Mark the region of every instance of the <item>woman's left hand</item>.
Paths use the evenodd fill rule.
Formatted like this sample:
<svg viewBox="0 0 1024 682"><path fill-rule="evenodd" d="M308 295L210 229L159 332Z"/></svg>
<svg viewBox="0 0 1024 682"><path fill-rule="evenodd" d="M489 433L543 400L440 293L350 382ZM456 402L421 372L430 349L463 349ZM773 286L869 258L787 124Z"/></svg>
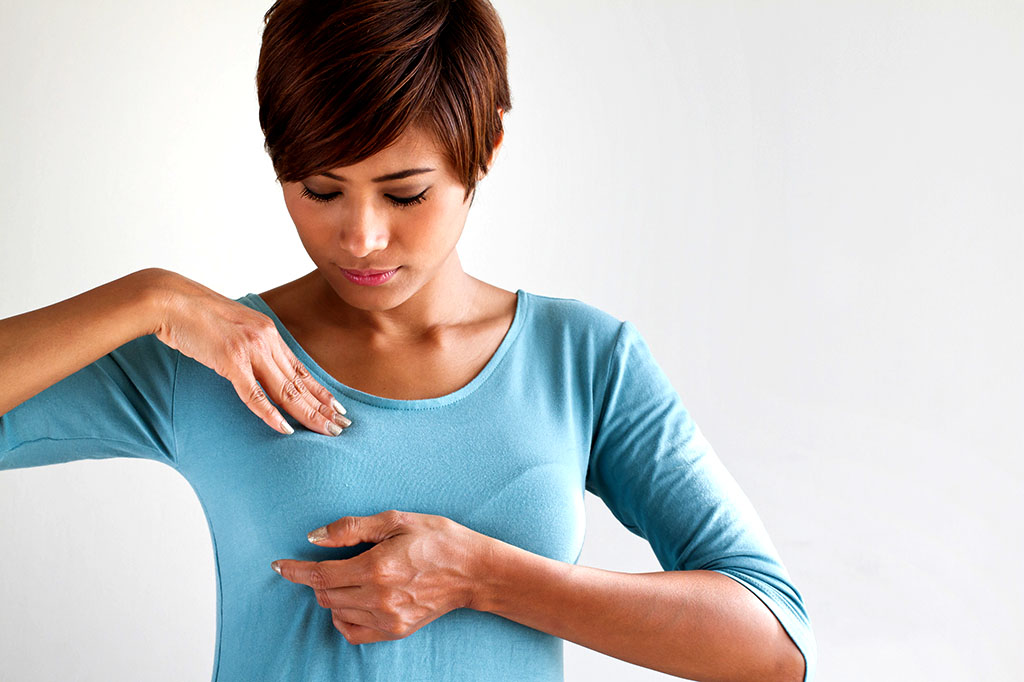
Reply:
<svg viewBox="0 0 1024 682"><path fill-rule="evenodd" d="M313 587L318 604L331 610L333 623L351 645L404 638L435 619L454 609L471 606L475 589L477 557L487 550L486 544L493 539L443 516L392 510L369 516L345 516L319 530L326 532L322 540L316 540L310 532L310 541L322 547L352 546L367 541L377 545L349 559L320 561L280 560L274 562L285 579Z"/></svg>

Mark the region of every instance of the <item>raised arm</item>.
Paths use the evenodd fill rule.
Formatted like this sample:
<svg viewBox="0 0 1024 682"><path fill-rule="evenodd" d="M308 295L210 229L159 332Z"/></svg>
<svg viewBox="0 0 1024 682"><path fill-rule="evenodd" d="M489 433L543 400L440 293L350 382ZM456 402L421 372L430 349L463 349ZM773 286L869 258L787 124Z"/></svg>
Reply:
<svg viewBox="0 0 1024 682"><path fill-rule="evenodd" d="M241 401L270 427L284 434L295 432L278 405L307 428L334 437L351 423L333 395L313 377L288 348L270 317L175 272L149 267L44 308L0 321L0 468L40 465L87 456L70 441L85 439L106 442L102 452L91 449L89 457L132 455L142 451L166 461L176 461L173 415L174 388L182 355L194 359L230 381Z"/></svg>
<svg viewBox="0 0 1024 682"><path fill-rule="evenodd" d="M133 339L155 332L160 323L158 281L170 271L147 267L52 305L0 320L0 415L4 414L25 401Z"/></svg>

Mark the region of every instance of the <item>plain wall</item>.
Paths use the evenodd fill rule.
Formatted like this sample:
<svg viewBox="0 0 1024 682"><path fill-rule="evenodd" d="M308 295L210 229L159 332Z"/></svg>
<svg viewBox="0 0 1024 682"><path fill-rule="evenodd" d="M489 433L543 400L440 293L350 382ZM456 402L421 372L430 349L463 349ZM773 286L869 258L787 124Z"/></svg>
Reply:
<svg viewBox="0 0 1024 682"><path fill-rule="evenodd" d="M819 647L820 681L1019 679L1021 588L1022 461L1024 260L1024 5L1010 0L823 2L499 0L495 4L506 26L513 103L499 160L479 189L458 249L467 273L504 288L580 299L637 325L694 417L760 513L810 613ZM231 0L173 2L2 2L0 32L0 318L39 308L147 266L173 269L232 298L292 280L314 268L295 233L261 142L254 81L265 4ZM154 461L102 460L0 472L0 678L12 680L208 680L212 670L216 602L213 553L203 511L185 479ZM648 544L619 525L600 500L587 493L587 537L580 563L633 573L661 570ZM566 679L650 680L669 677L566 642Z"/></svg>

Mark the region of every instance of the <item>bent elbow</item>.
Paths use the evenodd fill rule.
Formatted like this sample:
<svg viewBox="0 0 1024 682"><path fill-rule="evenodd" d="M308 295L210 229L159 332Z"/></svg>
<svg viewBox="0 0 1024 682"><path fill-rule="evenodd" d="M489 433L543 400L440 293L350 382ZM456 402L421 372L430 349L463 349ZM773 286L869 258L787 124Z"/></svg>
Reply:
<svg viewBox="0 0 1024 682"><path fill-rule="evenodd" d="M786 643L782 648L782 652L779 658L776 673L772 679L778 682L803 682L806 674L806 663L803 655L794 642L786 635Z"/></svg>

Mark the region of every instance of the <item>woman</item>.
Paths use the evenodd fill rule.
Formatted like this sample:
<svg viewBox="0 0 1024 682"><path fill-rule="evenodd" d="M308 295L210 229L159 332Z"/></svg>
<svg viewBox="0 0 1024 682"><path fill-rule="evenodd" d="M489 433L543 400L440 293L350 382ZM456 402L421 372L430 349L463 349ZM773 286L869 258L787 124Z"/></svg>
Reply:
<svg viewBox="0 0 1024 682"><path fill-rule="evenodd" d="M0 322L0 468L28 467L86 458L143 457L166 463L190 481L207 514L218 567L218 633L213 680L561 680L563 638L627 661L693 680L811 680L815 664L814 640L802 601L753 508L698 429L635 326L577 300L500 289L467 275L455 251L475 190L502 144L502 116L511 109L503 28L487 0L332 3L284 0L268 10L257 76L261 127L290 214L315 270L273 290L230 299L166 269L142 270L59 303ZM649 540L664 572L631 575L575 565L583 543L584 489L601 497L624 526Z"/></svg>

